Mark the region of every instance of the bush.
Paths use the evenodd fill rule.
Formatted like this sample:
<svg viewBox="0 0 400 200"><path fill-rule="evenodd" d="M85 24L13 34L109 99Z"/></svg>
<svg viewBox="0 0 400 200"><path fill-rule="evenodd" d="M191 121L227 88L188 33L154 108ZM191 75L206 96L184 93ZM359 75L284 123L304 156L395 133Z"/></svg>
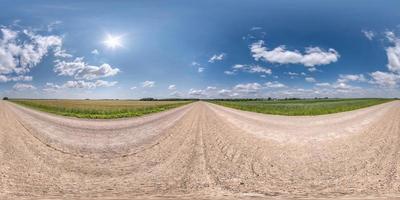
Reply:
<svg viewBox="0 0 400 200"><path fill-rule="evenodd" d="M7 97L3 97L3 100L9 100L9 98Z"/></svg>

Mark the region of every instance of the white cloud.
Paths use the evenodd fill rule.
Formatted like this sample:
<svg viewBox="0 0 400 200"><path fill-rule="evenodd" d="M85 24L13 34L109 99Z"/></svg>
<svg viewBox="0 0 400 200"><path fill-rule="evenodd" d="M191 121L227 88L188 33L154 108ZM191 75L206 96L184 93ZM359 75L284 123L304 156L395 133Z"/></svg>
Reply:
<svg viewBox="0 0 400 200"><path fill-rule="evenodd" d="M31 90L36 90L36 87L30 84L16 83L13 87L13 89L18 91Z"/></svg>
<svg viewBox="0 0 400 200"><path fill-rule="evenodd" d="M142 82L141 84L143 88L151 88L155 86L155 81L147 81L149 80Z"/></svg>
<svg viewBox="0 0 400 200"><path fill-rule="evenodd" d="M250 49L252 53L255 60L259 60L262 59L271 63L288 64L301 64L307 67L314 67L320 65L326 65L337 61L340 56L338 52L331 48L326 51L318 47L312 47L306 48L304 54L296 50L292 51L288 50L287 51L285 46L279 46L269 51L264 45L264 41L261 40L250 45Z"/></svg>
<svg viewBox="0 0 400 200"><path fill-rule="evenodd" d="M388 88L393 88L397 87L400 82L400 38L397 38L394 32L389 31L385 32L387 40L394 45L387 48L386 49L387 56L388 62L387 67L390 72L374 71L376 72L369 73L372 78L371 82L370 83L378 85L381 87Z"/></svg>
<svg viewBox="0 0 400 200"><path fill-rule="evenodd" d="M60 89L95 89L99 87L110 87L114 86L119 82L115 81L109 82L110 81L99 80L93 81L95 82L80 80L76 80L78 81L68 81L62 85L58 85L53 83L46 83L45 87L43 90L48 92L52 92L56 91Z"/></svg>
<svg viewBox="0 0 400 200"><path fill-rule="evenodd" d="M192 64L192 66L200 66L200 63L199 63L195 61L193 61Z"/></svg>
<svg viewBox="0 0 400 200"><path fill-rule="evenodd" d="M310 67L309 66L308 71L313 72L318 70L314 67Z"/></svg>
<svg viewBox="0 0 400 200"><path fill-rule="evenodd" d="M373 40L374 36L375 38L375 33L373 31L363 30L362 31L362 32L367 39L369 40Z"/></svg>
<svg viewBox="0 0 400 200"><path fill-rule="evenodd" d="M199 67L198 70L199 73L202 73L203 72L205 68L201 67Z"/></svg>
<svg viewBox="0 0 400 200"><path fill-rule="evenodd" d="M64 88L70 88L87 89L94 89L98 87L110 87L115 85L118 83L115 81L111 82L100 80L98 80L94 82L89 82L81 80L77 80L79 81L68 81L61 87Z"/></svg>
<svg viewBox="0 0 400 200"><path fill-rule="evenodd" d="M311 77L307 77L306 76L305 81L312 83L312 82L316 82L315 78Z"/></svg>
<svg viewBox="0 0 400 200"><path fill-rule="evenodd" d="M315 85L319 87L328 87L332 85L329 83L323 82L325 83L316 83Z"/></svg>
<svg viewBox="0 0 400 200"><path fill-rule="evenodd" d="M234 75L236 73L233 71L227 71L229 70L225 71L224 70L224 74L230 75Z"/></svg>
<svg viewBox="0 0 400 200"><path fill-rule="evenodd" d="M188 93L189 95L194 96L202 96L206 95L206 92L205 91L200 89L201 90L198 90L191 88Z"/></svg>
<svg viewBox="0 0 400 200"><path fill-rule="evenodd" d="M168 90L176 90L176 85L169 85L168 88Z"/></svg>
<svg viewBox="0 0 400 200"><path fill-rule="evenodd" d="M252 31L261 30L263 28L261 27L253 27L249 30Z"/></svg>
<svg viewBox="0 0 400 200"><path fill-rule="evenodd" d="M370 74L372 78L373 78L372 83L376 84L382 87L388 87L392 88L397 86L397 85L400 81L400 75L386 72L377 71Z"/></svg>
<svg viewBox="0 0 400 200"><path fill-rule="evenodd" d="M231 93L233 92L231 90L223 89L221 90L220 91L219 89L218 94L225 97L233 95Z"/></svg>
<svg viewBox="0 0 400 200"><path fill-rule="evenodd" d="M218 87L212 86L207 86L206 90L216 90L217 88Z"/></svg>
<svg viewBox="0 0 400 200"><path fill-rule="evenodd" d="M62 21L56 20L58 21L51 22L51 23L47 25L47 30L48 32L52 32L54 28L58 25L62 24Z"/></svg>
<svg viewBox="0 0 400 200"><path fill-rule="evenodd" d="M251 65L237 64L233 66L231 71L225 71L224 73L228 75L234 75L236 72L241 71L249 73L259 73L268 74L268 75L272 74L272 70L268 68L263 67L258 65Z"/></svg>
<svg viewBox="0 0 400 200"><path fill-rule="evenodd" d="M194 61L190 64L193 66L202 66L200 64Z"/></svg>
<svg viewBox="0 0 400 200"><path fill-rule="evenodd" d="M343 90L356 89L359 87L355 87L347 84L348 83L341 82L339 82L334 84L331 86L335 89L339 89L343 91Z"/></svg>
<svg viewBox="0 0 400 200"><path fill-rule="evenodd" d="M387 57L388 61L388 65L387 66L389 70L393 72L400 73L400 39L396 37L396 35L392 32L386 32L386 35L387 39L395 46L393 46L386 48Z"/></svg>
<svg viewBox="0 0 400 200"><path fill-rule="evenodd" d="M337 82L347 82L351 81L366 82L367 80L364 76L363 74L345 74L347 75L340 74L338 79Z"/></svg>
<svg viewBox="0 0 400 200"><path fill-rule="evenodd" d="M91 80L106 77L113 76L120 72L121 71L117 68L114 68L109 65L110 64L105 63L103 65L97 66L86 65L86 67L82 69L82 70L75 74L75 78L78 79L82 79Z"/></svg>
<svg viewBox="0 0 400 200"><path fill-rule="evenodd" d="M268 88L284 88L287 86L279 82L275 81L272 82L269 82L265 83L265 86Z"/></svg>
<svg viewBox="0 0 400 200"><path fill-rule="evenodd" d="M234 87L233 89L238 92L249 93L255 93L259 91L262 87L259 83L248 83L246 84L239 84L235 86Z"/></svg>
<svg viewBox="0 0 400 200"><path fill-rule="evenodd" d="M80 79L91 80L96 79L113 76L120 72L119 68L114 68L108 64L107 63L103 63L103 64L99 66L95 66L89 65L83 61L84 57L78 57L74 60L69 62L65 61L56 60L56 64L54 70L59 75L72 76L76 79Z"/></svg>
<svg viewBox="0 0 400 200"><path fill-rule="evenodd" d="M134 90L138 88L136 86L132 86L130 89L130 90Z"/></svg>
<svg viewBox="0 0 400 200"><path fill-rule="evenodd" d="M24 74L30 71L30 69L34 67L39 64L42 60L48 53L51 48L54 52L54 56L66 56L65 50L62 50L62 38L55 35L43 36L30 31L24 30L21 32L12 30L8 28L0 28L2 35L2 39L0 39L0 74L9 74L13 73L20 74Z"/></svg>
<svg viewBox="0 0 400 200"><path fill-rule="evenodd" d="M11 76L0 75L0 82L4 82L15 81L13 82L20 81L32 81L33 79L33 77L31 76L24 76L22 75L10 77Z"/></svg>
<svg viewBox="0 0 400 200"><path fill-rule="evenodd" d="M213 63L217 61L219 61L223 60L226 55L225 53L222 53L218 54L214 54L208 61L208 62Z"/></svg>
<svg viewBox="0 0 400 200"><path fill-rule="evenodd" d="M170 96L179 97L183 96L182 95L182 93L178 91L172 91L174 92L170 93Z"/></svg>
<svg viewBox="0 0 400 200"><path fill-rule="evenodd" d="M92 50L91 53L95 55L99 55L99 51L96 49Z"/></svg>

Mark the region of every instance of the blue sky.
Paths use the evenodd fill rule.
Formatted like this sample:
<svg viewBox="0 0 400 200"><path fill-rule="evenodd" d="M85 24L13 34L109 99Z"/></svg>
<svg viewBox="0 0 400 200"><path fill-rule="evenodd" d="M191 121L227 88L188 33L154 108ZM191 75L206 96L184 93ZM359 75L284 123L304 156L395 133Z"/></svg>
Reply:
<svg viewBox="0 0 400 200"><path fill-rule="evenodd" d="M111 1L36 1L32 4L25 1L1 1L0 24L0 96L39 98L130 98L153 97L163 98L176 97L224 98L257 97L400 97L400 91L400 5L400 1L345 1L337 0L319 1L313 0L291 1Z"/></svg>

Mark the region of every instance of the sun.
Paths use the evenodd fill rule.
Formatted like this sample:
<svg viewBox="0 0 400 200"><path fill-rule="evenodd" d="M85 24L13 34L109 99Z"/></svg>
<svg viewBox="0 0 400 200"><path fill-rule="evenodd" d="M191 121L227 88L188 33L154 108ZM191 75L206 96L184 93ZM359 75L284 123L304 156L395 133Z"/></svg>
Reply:
<svg viewBox="0 0 400 200"><path fill-rule="evenodd" d="M112 49L114 49L118 47L122 47L122 45L121 36L119 36L107 35L107 37L105 41L104 40L104 44L108 47Z"/></svg>

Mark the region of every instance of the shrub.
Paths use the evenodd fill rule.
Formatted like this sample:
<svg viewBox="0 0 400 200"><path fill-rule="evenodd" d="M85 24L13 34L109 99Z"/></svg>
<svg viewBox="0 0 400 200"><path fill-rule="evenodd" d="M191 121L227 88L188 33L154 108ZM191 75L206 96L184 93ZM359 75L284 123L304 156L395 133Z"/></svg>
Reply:
<svg viewBox="0 0 400 200"><path fill-rule="evenodd" d="M7 97L3 97L3 100L9 100L9 98Z"/></svg>

